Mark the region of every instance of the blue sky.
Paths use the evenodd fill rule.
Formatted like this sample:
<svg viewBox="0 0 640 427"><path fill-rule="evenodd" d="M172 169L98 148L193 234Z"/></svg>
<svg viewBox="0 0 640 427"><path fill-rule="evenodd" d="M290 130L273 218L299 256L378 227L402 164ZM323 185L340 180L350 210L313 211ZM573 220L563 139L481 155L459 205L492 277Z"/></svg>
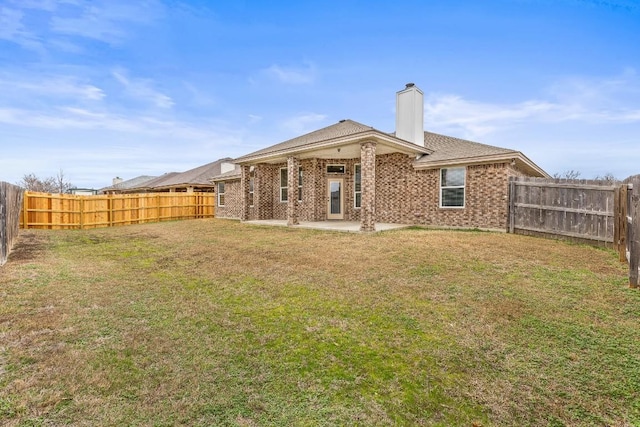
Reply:
<svg viewBox="0 0 640 427"><path fill-rule="evenodd" d="M16 183L28 172L47 178L62 169L68 180L80 187L98 188L110 185L112 177L130 178L186 170L225 157L236 157L348 118L390 133L395 127L395 92L413 81L425 92L425 126L427 130L521 151L550 174L576 169L584 179L609 173L621 179L640 172L640 0L501 0L365 1L170 1L0 0L0 180Z"/></svg>

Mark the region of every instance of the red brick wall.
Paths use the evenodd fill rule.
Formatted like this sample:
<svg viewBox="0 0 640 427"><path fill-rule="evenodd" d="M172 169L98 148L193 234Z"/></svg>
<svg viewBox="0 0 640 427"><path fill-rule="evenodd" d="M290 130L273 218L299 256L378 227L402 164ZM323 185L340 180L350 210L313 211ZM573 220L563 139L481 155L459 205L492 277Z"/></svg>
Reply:
<svg viewBox="0 0 640 427"><path fill-rule="evenodd" d="M498 163L466 166L465 208L440 208L440 169L414 171L412 156L396 153L376 156L376 222L382 222L444 226L505 229L507 224L508 194L508 180L510 176L521 176L526 174L507 163ZM344 220L360 221L360 209L354 207L354 165L360 163L360 158L335 160L317 159L307 159L298 161L303 170L303 200L298 207L299 221L322 221L326 219L327 205L327 180L326 165L331 164L345 164L345 174L331 174L331 177L344 178ZM258 164L255 168L255 180L254 207L250 208L249 219L275 219L286 220L287 202L280 202L280 167L286 167L286 163L276 165ZM217 216L239 218L241 212L240 181L226 181L226 207L217 209Z"/></svg>
<svg viewBox="0 0 640 427"><path fill-rule="evenodd" d="M241 215L242 210L241 187L240 179L238 178L237 180L225 181L225 206L222 207L218 206L218 195L217 193L218 187L216 183L216 201L215 216L219 218L234 218L239 219Z"/></svg>

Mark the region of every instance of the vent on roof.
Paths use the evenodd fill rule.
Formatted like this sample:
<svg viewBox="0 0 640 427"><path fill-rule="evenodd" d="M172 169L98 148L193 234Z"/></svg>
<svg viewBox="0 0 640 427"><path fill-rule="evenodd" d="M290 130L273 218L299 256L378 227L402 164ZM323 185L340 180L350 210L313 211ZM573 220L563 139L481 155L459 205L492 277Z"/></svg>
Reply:
<svg viewBox="0 0 640 427"><path fill-rule="evenodd" d="M407 83L404 90L397 92L396 105L396 136L401 139L411 142L418 145L424 146L424 108L423 93L414 83Z"/></svg>
<svg viewBox="0 0 640 427"><path fill-rule="evenodd" d="M339 120L339 123L342 123L346 121L346 119L343 119Z"/></svg>

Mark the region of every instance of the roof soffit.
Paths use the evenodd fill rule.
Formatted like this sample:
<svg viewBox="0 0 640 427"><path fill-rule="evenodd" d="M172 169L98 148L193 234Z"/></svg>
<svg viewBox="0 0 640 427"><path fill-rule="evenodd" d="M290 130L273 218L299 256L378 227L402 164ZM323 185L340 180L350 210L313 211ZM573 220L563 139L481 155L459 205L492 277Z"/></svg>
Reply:
<svg viewBox="0 0 640 427"><path fill-rule="evenodd" d="M258 163L279 163L292 155L300 158L332 158L339 159L360 157L360 145L367 141L377 142L376 154L385 154L395 152L407 154L429 154L431 150L397 138L391 135L373 129L353 135L325 140L293 148L287 148L266 153L259 153L245 156L235 159L234 162L239 164Z"/></svg>

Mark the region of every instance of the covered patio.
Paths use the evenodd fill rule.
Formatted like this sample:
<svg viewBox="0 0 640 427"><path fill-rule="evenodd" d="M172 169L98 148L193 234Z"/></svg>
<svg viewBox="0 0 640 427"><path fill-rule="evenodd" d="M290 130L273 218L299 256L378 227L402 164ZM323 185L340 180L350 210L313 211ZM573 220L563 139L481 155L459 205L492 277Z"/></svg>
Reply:
<svg viewBox="0 0 640 427"><path fill-rule="evenodd" d="M345 232L361 232L361 221L299 221L298 225L290 226L292 228L301 228ZM288 227L288 221L286 220L249 220L242 222L246 224L266 226L279 226ZM410 227L411 226L407 224L375 223L375 232L385 231Z"/></svg>

